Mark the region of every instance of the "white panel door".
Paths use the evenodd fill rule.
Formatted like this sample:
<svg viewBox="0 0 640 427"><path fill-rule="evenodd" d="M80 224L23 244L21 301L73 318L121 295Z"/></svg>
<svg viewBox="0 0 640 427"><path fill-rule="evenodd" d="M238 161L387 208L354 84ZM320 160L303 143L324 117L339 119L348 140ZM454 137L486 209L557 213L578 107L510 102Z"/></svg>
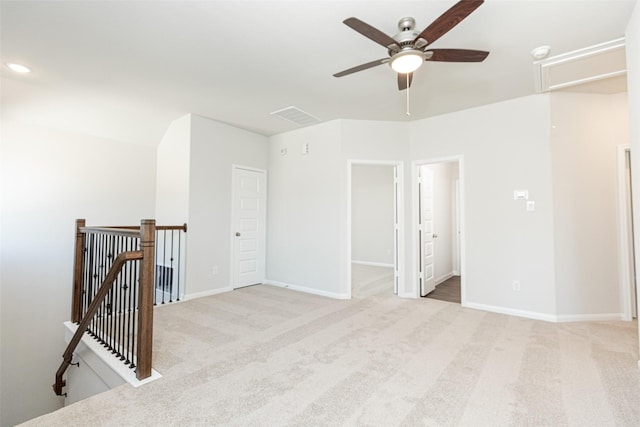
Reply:
<svg viewBox="0 0 640 427"><path fill-rule="evenodd" d="M233 221L234 225L233 246L233 287L236 288L260 283L264 280L265 272L265 255L266 193L266 179L265 172L234 167L233 172Z"/></svg>
<svg viewBox="0 0 640 427"><path fill-rule="evenodd" d="M421 266L420 279L421 277L421 297L435 290L434 261L435 257L434 252L434 228L434 175L433 171L424 166L420 168L420 224Z"/></svg>

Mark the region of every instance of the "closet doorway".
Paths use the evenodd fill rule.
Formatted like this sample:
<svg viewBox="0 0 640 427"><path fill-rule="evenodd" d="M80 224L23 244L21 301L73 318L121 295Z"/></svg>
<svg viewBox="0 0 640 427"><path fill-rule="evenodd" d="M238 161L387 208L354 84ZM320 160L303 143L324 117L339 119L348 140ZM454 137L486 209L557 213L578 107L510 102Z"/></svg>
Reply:
<svg viewBox="0 0 640 427"><path fill-rule="evenodd" d="M402 164L398 162L349 161L348 230L349 254L348 265L350 292L350 297L390 296L399 295L402 281L401 269L402 263L402 178Z"/></svg>
<svg viewBox="0 0 640 427"><path fill-rule="evenodd" d="M458 303L462 303L462 249L461 204L462 200L461 183L461 160L455 159L414 164L417 177L417 190L415 194L417 201L416 215L417 219L416 232L418 269L417 273L418 291L419 296Z"/></svg>

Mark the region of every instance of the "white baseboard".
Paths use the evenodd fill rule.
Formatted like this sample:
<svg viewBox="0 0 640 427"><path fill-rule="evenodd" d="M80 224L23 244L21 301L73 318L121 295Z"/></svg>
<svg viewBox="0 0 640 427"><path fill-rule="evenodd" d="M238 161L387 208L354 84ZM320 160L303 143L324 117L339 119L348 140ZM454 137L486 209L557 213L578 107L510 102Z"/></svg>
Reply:
<svg viewBox="0 0 640 427"><path fill-rule="evenodd" d="M184 297L183 301L193 300L193 299L205 297L233 291L233 287L224 287L226 288L221 288L205 291L195 293L187 294Z"/></svg>
<svg viewBox="0 0 640 427"><path fill-rule="evenodd" d="M556 315L557 322L573 322L596 321L617 321L624 320L624 313L603 313L601 314L594 314L572 315Z"/></svg>
<svg viewBox="0 0 640 427"><path fill-rule="evenodd" d="M446 274L435 279L435 286L436 286L447 280L455 275L452 271L451 273Z"/></svg>
<svg viewBox="0 0 640 427"><path fill-rule="evenodd" d="M545 321L557 323L570 322L617 321L624 320L624 313L618 313L587 314L577 315L557 315L535 312L488 305L475 303L466 303L461 305L465 307L492 312Z"/></svg>
<svg viewBox="0 0 640 427"><path fill-rule="evenodd" d="M557 316L543 313L528 311L496 306L489 305L470 302L467 302L461 305L464 307L471 308L485 311L509 315L526 318L551 322L557 322Z"/></svg>
<svg viewBox="0 0 640 427"><path fill-rule="evenodd" d="M323 296L336 299L349 299L348 295L346 294L337 293L320 290L304 286L292 284L271 280L264 280L263 284L280 287L291 289L297 291L303 292L311 294Z"/></svg>
<svg viewBox="0 0 640 427"><path fill-rule="evenodd" d="M394 268L394 264L392 263L384 263L372 262L366 261L352 260L352 264L356 264L370 266L381 267L385 267Z"/></svg>

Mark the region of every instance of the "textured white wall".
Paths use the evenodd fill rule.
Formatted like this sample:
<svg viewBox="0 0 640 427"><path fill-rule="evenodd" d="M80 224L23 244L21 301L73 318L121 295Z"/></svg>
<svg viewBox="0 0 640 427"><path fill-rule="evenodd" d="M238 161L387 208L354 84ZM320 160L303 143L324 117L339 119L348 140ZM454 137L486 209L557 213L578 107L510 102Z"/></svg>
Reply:
<svg viewBox="0 0 640 427"><path fill-rule="evenodd" d="M154 218L155 147L130 144L91 136L11 124L5 121L2 125L1 172L2 176L1 265L2 404L0 425L9 426L56 409L62 404L62 399L55 396L51 388L64 348L63 322L69 320L71 298L75 218L85 218L89 225L137 225L141 218Z"/></svg>
<svg viewBox="0 0 640 427"><path fill-rule="evenodd" d="M555 233L555 275L558 315L618 315L622 312L620 291L618 247L617 146L629 144L628 130L629 126L626 95L605 95L565 92L551 93L551 113L553 129L551 135L551 155L552 159Z"/></svg>
<svg viewBox="0 0 640 427"><path fill-rule="evenodd" d="M435 117L410 123L412 158L427 159L464 155L464 163L466 262L466 298L468 303L482 307L545 316L555 314L555 303L553 241L553 216L550 155L549 150L549 97L544 95L526 97ZM513 200L513 192L517 189L528 189L531 197L537 204L536 212L526 212L524 204ZM512 291L512 280L521 281L521 292Z"/></svg>
<svg viewBox="0 0 640 427"><path fill-rule="evenodd" d="M352 165L352 261L392 265L394 264L394 179L393 166L383 165L357 165Z"/></svg>

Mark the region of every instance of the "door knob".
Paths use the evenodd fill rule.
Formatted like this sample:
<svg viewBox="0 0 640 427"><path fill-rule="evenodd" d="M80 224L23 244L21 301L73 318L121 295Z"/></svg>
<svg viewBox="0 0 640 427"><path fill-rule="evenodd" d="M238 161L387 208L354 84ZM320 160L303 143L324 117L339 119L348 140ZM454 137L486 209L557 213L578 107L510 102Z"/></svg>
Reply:
<svg viewBox="0 0 640 427"><path fill-rule="evenodd" d="M236 232L235 234L237 237L241 236L241 233L240 232Z"/></svg>
<svg viewBox="0 0 640 427"><path fill-rule="evenodd" d="M432 238L436 239L437 237L438 239L438 235L436 234L432 234Z"/></svg>

